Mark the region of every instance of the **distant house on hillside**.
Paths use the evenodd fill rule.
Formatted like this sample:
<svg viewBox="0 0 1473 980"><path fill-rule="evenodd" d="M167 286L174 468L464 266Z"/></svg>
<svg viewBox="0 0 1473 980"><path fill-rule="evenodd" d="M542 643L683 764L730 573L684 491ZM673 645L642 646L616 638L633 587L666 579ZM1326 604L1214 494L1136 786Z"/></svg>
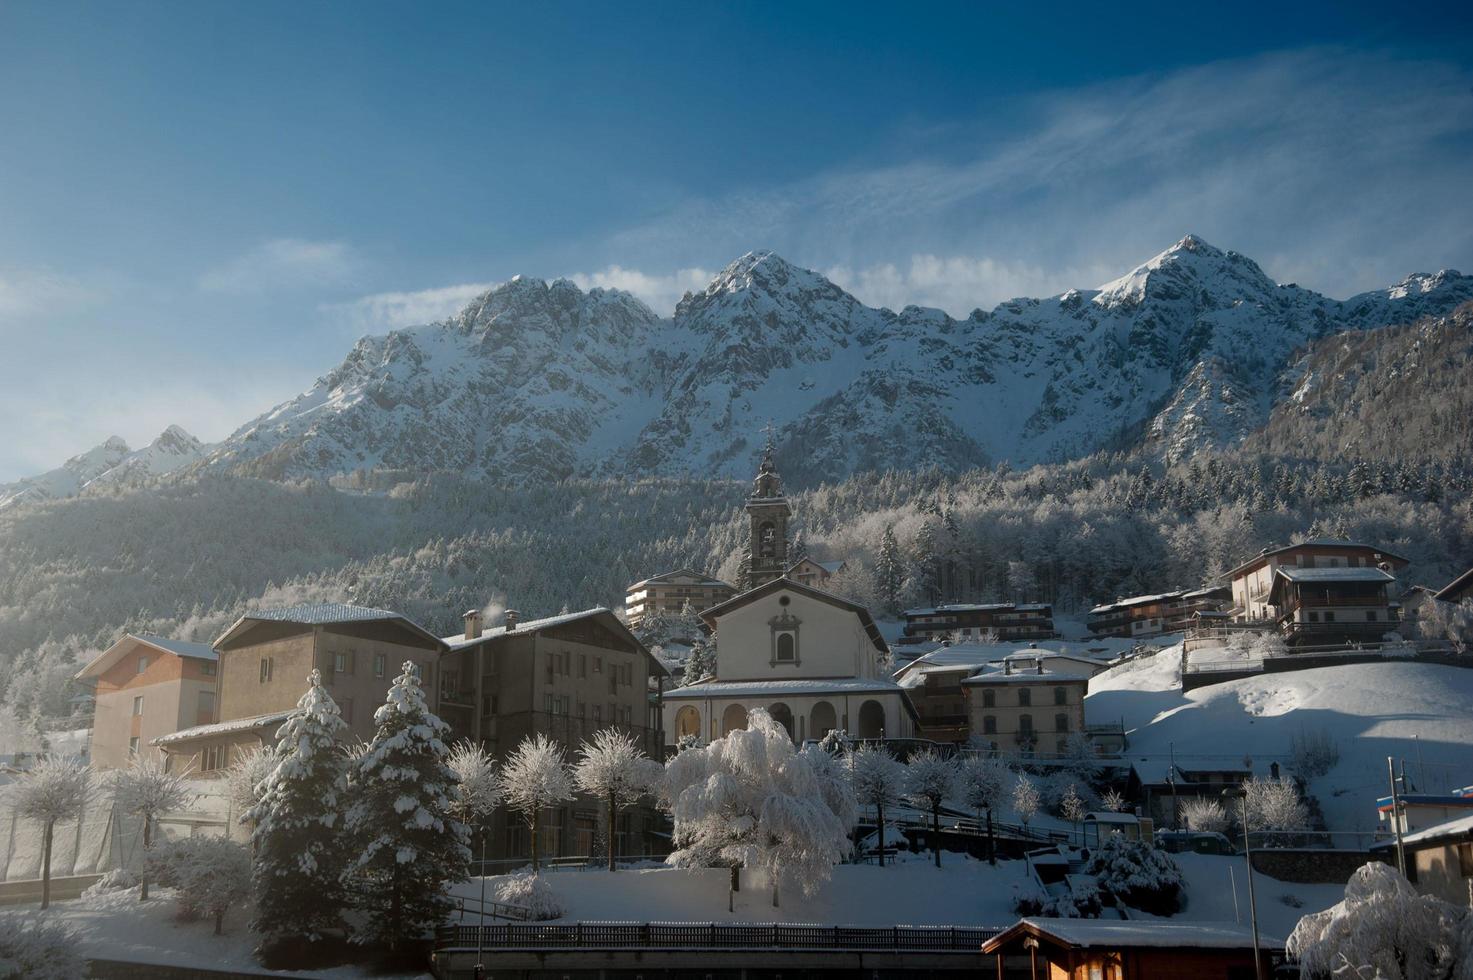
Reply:
<svg viewBox="0 0 1473 980"><path fill-rule="evenodd" d="M1231 590L1227 585L1189 590L1178 590L1161 594L1119 598L1115 602L1098 606L1089 611L1088 627L1094 636L1141 637L1184 631L1195 624L1198 613L1219 613L1231 600Z"/></svg>
<svg viewBox="0 0 1473 980"><path fill-rule="evenodd" d="M125 767L134 756L158 754L154 739L214 720L219 666L217 654L208 644L193 643L144 634L128 633L91 661L76 676L78 680L95 682L91 758L94 765L101 769Z"/></svg>
<svg viewBox="0 0 1473 980"><path fill-rule="evenodd" d="M1050 604L991 603L987 604L951 604L905 610L902 614L905 621L903 630L906 637L923 638L945 635L968 639L980 639L994 632L1000 640L1009 642L1052 639L1056 637Z"/></svg>
<svg viewBox="0 0 1473 980"><path fill-rule="evenodd" d="M654 615L669 616L679 615L688 604L692 612L698 613L733 596L737 590L730 584L687 568L683 568L645 579L627 587L625 602L625 621L630 629L637 629L646 618Z"/></svg>
<svg viewBox="0 0 1473 980"><path fill-rule="evenodd" d="M802 584L822 589L826 588L830 579L845 569L847 564L845 560L819 561L806 557L789 566L783 575Z"/></svg>
<svg viewBox="0 0 1473 980"><path fill-rule="evenodd" d="M1466 599L1473 598L1473 568L1470 568L1442 589L1436 592L1434 598L1443 602L1459 603Z"/></svg>
<svg viewBox="0 0 1473 980"><path fill-rule="evenodd" d="M445 644L408 618L393 611L336 603L317 603L254 611L242 617L212 644L220 660L217 713L213 722L159 737L154 743L198 774L209 777L228 767L243 749L272 742L276 730L307 689L309 674L316 667L354 737L368 742L375 732L373 717L406 660L417 664L430 706L435 707L436 665Z"/></svg>
<svg viewBox="0 0 1473 980"><path fill-rule="evenodd" d="M1266 550L1227 573L1232 593L1231 617L1239 623L1260 623L1278 628L1294 645L1321 644L1360 639L1377 639L1400 624L1399 610L1389 589L1395 583L1394 572L1410 563L1407 559L1372 545L1340 540L1315 539L1284 547Z"/></svg>

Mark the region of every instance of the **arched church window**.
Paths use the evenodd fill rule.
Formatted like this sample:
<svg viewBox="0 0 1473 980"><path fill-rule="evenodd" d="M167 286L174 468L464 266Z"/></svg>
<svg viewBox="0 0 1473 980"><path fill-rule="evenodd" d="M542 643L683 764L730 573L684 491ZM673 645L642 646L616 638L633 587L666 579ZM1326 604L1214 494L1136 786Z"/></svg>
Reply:
<svg viewBox="0 0 1473 980"><path fill-rule="evenodd" d="M782 633L777 636L776 659L781 662L790 662L796 660L796 641L793 633Z"/></svg>

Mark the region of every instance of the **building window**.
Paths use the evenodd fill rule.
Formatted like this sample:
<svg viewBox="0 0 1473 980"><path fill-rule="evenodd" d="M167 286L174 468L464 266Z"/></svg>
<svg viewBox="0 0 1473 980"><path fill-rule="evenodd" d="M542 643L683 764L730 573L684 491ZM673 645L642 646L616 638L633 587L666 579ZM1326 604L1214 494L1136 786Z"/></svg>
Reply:
<svg viewBox="0 0 1473 980"><path fill-rule="evenodd" d="M1025 687L1018 690L1018 706L1031 706L1032 702L1031 697L1031 689Z"/></svg>
<svg viewBox="0 0 1473 980"><path fill-rule="evenodd" d="M382 653L375 653L373 665L374 675L375 679L381 679L385 676L386 655Z"/></svg>
<svg viewBox="0 0 1473 980"><path fill-rule="evenodd" d="M218 666L216 662L210 661L202 661L200 665L201 674L204 676L216 676L218 671Z"/></svg>
<svg viewBox="0 0 1473 980"><path fill-rule="evenodd" d="M777 636L776 659L781 662L790 662L796 660L796 642L793 633L782 633Z"/></svg>
<svg viewBox="0 0 1473 980"><path fill-rule="evenodd" d="M544 712L551 714L553 710L553 695L547 692L544 696Z"/></svg>
<svg viewBox="0 0 1473 980"><path fill-rule="evenodd" d="M133 700L132 715L135 717L141 717L143 713L143 706L144 698L141 696L135 696Z"/></svg>
<svg viewBox="0 0 1473 980"><path fill-rule="evenodd" d="M259 675L259 683L266 683L271 681L274 666L273 662L273 658L267 657L260 658Z"/></svg>
<svg viewBox="0 0 1473 980"><path fill-rule="evenodd" d="M1059 713L1055 715L1055 728L1057 732L1067 732L1069 729L1067 713Z"/></svg>
<svg viewBox="0 0 1473 980"><path fill-rule="evenodd" d="M984 734L995 734L997 730L996 716L988 715L983 717L983 730Z"/></svg>
<svg viewBox="0 0 1473 980"><path fill-rule="evenodd" d="M593 673L601 673L603 669L603 662L602 657L594 657Z"/></svg>
<svg viewBox="0 0 1473 980"><path fill-rule="evenodd" d="M137 735L129 738L129 753L130 757L135 757L139 754L140 744L140 739Z"/></svg>
<svg viewBox="0 0 1473 980"><path fill-rule="evenodd" d="M1317 611L1308 611L1308 617L1310 622L1319 622L1319 615Z"/></svg>
<svg viewBox="0 0 1473 980"><path fill-rule="evenodd" d="M219 770L225 767L226 761L226 747L221 745L213 745L205 748L201 753L201 770L206 772Z"/></svg>
<svg viewBox="0 0 1473 980"><path fill-rule="evenodd" d="M1065 687L1061 686L1057 686L1053 688L1054 694L1054 705L1063 705L1067 704L1067 691Z"/></svg>
<svg viewBox="0 0 1473 980"><path fill-rule="evenodd" d="M596 725L602 722L602 704L595 704L592 706L593 710L593 720Z"/></svg>
<svg viewBox="0 0 1473 980"><path fill-rule="evenodd" d="M983 706L987 708L995 707L996 697L996 691L988 689L983 691Z"/></svg>
<svg viewBox="0 0 1473 980"><path fill-rule="evenodd" d="M578 659L578 678L587 678L587 655L580 653Z"/></svg>
<svg viewBox="0 0 1473 980"><path fill-rule="evenodd" d="M1022 714L1019 718L1019 731L1023 733L1031 733L1033 730L1033 721L1030 714Z"/></svg>
<svg viewBox="0 0 1473 980"><path fill-rule="evenodd" d="M348 673L348 654L344 651L339 651L334 654L334 673Z"/></svg>
<svg viewBox="0 0 1473 980"><path fill-rule="evenodd" d="M141 675L145 672L149 662L149 658L146 656L140 656L138 660L136 673Z"/></svg>
<svg viewBox="0 0 1473 980"><path fill-rule="evenodd" d="M1325 611L1324 616L1324 621L1327 623L1331 623L1335 622L1335 616L1334 612L1330 611Z"/></svg>
<svg viewBox="0 0 1473 980"><path fill-rule="evenodd" d="M1375 610L1366 610L1366 620L1369 622L1375 622L1377 618Z"/></svg>

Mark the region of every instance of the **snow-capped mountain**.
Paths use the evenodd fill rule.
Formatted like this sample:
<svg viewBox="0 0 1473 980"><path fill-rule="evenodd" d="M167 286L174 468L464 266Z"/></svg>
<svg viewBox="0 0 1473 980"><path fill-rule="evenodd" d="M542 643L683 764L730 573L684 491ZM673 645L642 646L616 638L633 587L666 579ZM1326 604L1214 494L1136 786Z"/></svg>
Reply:
<svg viewBox="0 0 1473 980"><path fill-rule="evenodd" d="M1276 285L1252 260L1190 236L1113 282L1044 299L1017 299L959 320L931 308L872 309L821 276L766 252L745 254L663 320L629 294L520 277L489 291L451 320L361 340L343 363L309 390L242 427L209 456L209 465L272 477L323 476L365 468L448 469L517 477L646 474L746 477L763 426L774 425L784 474L808 482L875 467L962 466L1005 459L1020 463L1070 458L1103 448L1146 445L1171 458L1235 441L1263 424L1280 393L1277 380L1292 351L1331 332L1384 326L1446 311L1473 296L1473 279L1454 272L1414 275L1398 285L1338 302L1294 285Z"/></svg>
<svg viewBox="0 0 1473 980"><path fill-rule="evenodd" d="M18 503L76 496L88 487L109 484L135 485L178 470L201 460L207 447L179 426L171 425L156 439L146 447L133 452L122 438L114 436L95 447L68 460L55 470L6 485L0 485L0 510Z"/></svg>

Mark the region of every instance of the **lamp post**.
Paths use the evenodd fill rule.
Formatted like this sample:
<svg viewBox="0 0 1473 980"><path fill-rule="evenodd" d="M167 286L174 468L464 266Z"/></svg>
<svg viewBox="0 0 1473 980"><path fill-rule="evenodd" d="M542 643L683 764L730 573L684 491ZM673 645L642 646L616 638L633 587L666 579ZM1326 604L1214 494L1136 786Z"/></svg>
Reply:
<svg viewBox="0 0 1473 980"><path fill-rule="evenodd" d="M1265 980L1260 950L1258 925L1256 913L1256 902L1251 855L1251 844L1248 819L1247 794L1241 787L1230 787L1222 792L1223 799L1228 801L1237 800L1241 807L1250 907L1250 919L1252 932L1255 975L1256 980Z"/></svg>

